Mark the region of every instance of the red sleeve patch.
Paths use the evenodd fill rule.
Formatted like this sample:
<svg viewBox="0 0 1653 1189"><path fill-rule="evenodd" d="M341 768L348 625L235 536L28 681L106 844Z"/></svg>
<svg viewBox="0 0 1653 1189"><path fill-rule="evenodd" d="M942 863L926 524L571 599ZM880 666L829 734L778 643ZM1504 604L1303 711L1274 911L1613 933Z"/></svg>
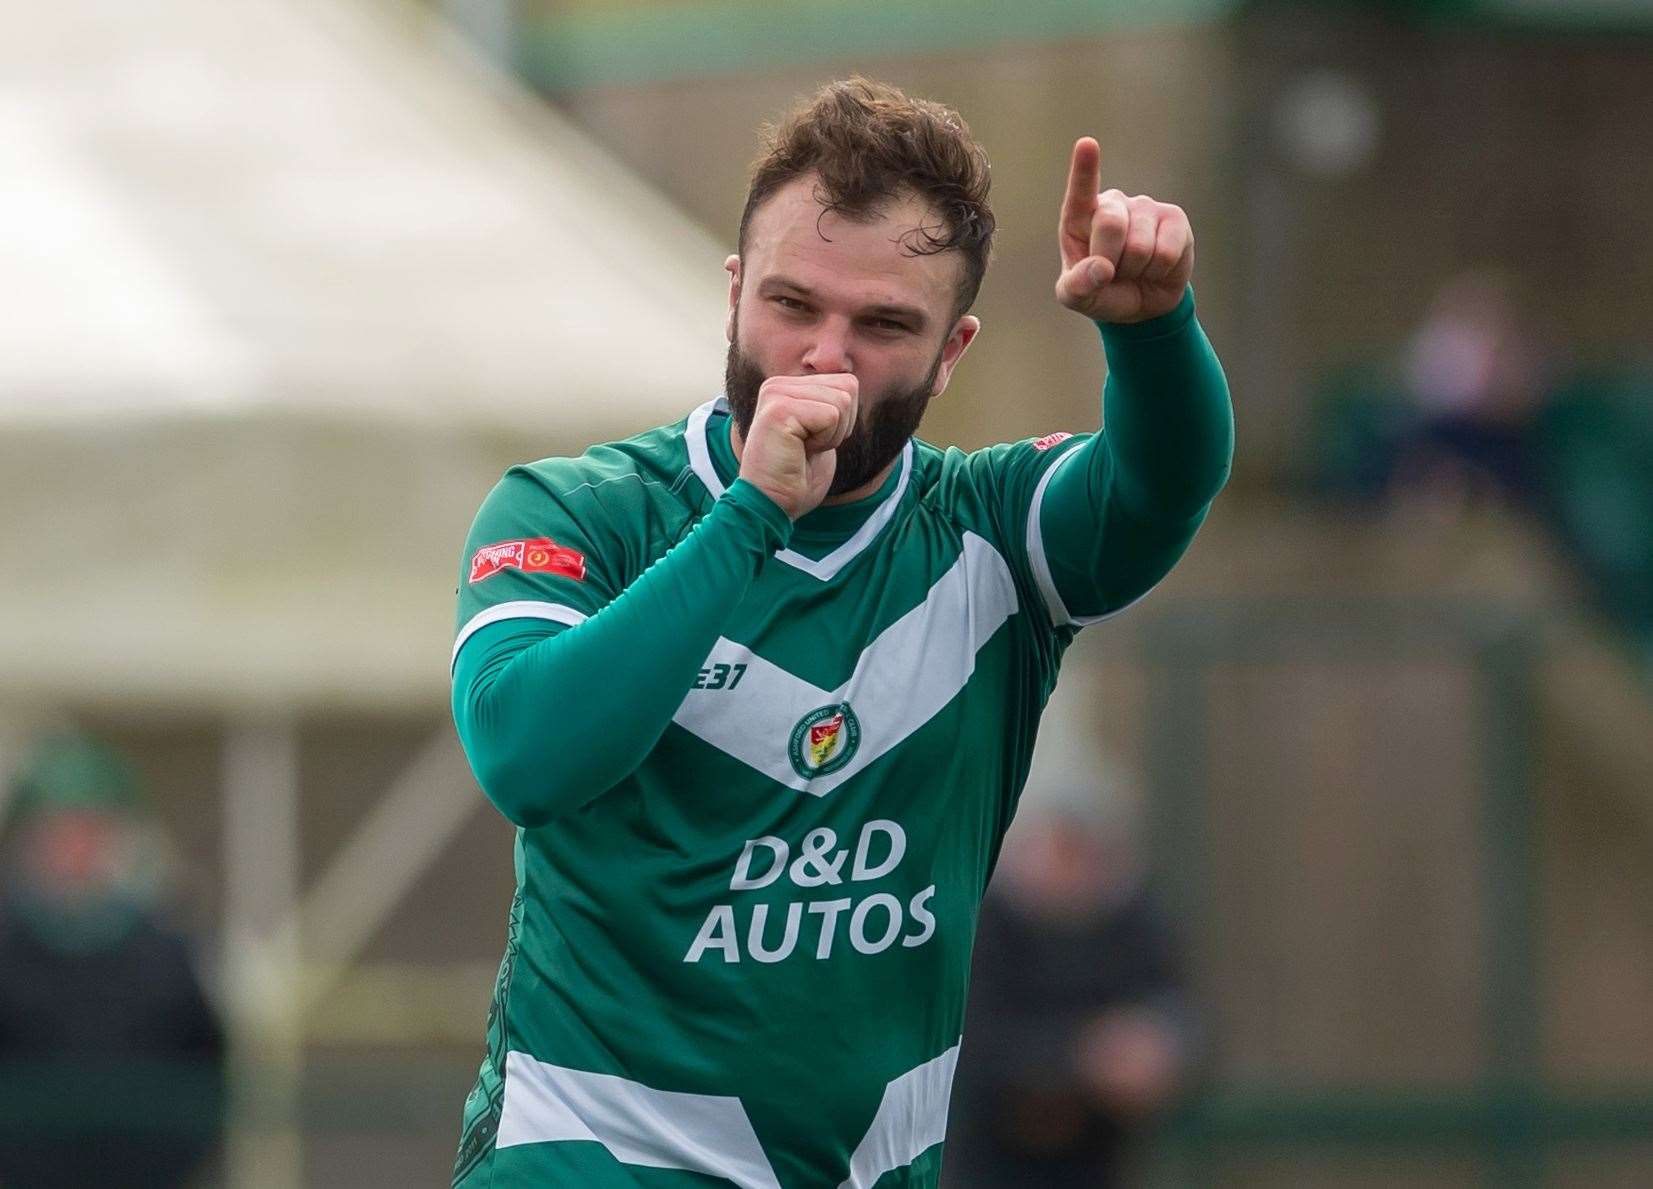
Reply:
<svg viewBox="0 0 1653 1189"><path fill-rule="evenodd" d="M1058 431L1039 438L1033 442L1033 447L1040 452L1048 450L1073 436L1070 432Z"/></svg>
<svg viewBox="0 0 1653 1189"><path fill-rule="evenodd" d="M548 537L507 541L480 548L471 560L469 582L473 584L509 568L516 568L524 571L554 573L584 582L586 575L586 565L584 555L571 548L559 545Z"/></svg>

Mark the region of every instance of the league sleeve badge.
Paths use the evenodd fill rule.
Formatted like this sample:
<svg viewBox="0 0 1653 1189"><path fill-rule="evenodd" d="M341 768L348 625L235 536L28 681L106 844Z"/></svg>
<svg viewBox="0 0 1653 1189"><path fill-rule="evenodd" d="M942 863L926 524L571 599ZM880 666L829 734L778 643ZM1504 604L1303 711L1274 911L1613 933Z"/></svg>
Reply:
<svg viewBox="0 0 1653 1189"><path fill-rule="evenodd" d="M586 575L586 564L583 554L572 548L560 545L548 537L505 541L480 548L471 559L469 582L474 584L509 568L515 568L523 571L553 573L584 582Z"/></svg>

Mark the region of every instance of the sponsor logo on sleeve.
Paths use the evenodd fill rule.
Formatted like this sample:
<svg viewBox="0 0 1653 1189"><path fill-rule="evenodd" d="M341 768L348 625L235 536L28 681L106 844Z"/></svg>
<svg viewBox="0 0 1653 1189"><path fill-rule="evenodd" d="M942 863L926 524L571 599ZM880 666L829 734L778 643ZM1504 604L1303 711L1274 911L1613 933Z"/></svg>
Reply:
<svg viewBox="0 0 1653 1189"><path fill-rule="evenodd" d="M1058 431L1046 435L1037 439L1032 443L1035 450L1043 452L1050 449L1073 436L1070 432Z"/></svg>
<svg viewBox="0 0 1653 1189"><path fill-rule="evenodd" d="M500 542L480 548L471 560L469 582L473 584L509 568L530 572L552 573L583 581L586 576L585 556L576 550L559 544L547 537Z"/></svg>

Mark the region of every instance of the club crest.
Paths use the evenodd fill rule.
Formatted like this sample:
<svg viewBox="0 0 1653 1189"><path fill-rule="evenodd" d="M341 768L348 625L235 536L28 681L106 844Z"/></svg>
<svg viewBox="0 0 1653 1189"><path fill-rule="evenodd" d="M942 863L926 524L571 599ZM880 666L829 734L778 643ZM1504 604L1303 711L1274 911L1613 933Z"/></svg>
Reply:
<svg viewBox="0 0 1653 1189"><path fill-rule="evenodd" d="M831 773L843 767L852 759L859 746L861 733L859 722L848 703L842 702L817 708L801 718L792 730L789 742L789 755L793 769L806 779Z"/></svg>

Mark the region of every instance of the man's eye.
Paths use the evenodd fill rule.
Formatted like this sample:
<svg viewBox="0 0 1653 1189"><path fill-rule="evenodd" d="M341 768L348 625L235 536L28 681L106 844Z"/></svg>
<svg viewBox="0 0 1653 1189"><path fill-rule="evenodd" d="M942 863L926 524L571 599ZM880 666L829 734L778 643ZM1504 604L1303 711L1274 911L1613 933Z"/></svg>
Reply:
<svg viewBox="0 0 1653 1189"><path fill-rule="evenodd" d="M907 329L904 324L891 319L883 318L872 319L872 323L878 330L901 332Z"/></svg>
<svg viewBox="0 0 1653 1189"><path fill-rule="evenodd" d="M804 304L800 301L791 297L777 296L773 300L784 308L790 310L801 310L805 308Z"/></svg>

